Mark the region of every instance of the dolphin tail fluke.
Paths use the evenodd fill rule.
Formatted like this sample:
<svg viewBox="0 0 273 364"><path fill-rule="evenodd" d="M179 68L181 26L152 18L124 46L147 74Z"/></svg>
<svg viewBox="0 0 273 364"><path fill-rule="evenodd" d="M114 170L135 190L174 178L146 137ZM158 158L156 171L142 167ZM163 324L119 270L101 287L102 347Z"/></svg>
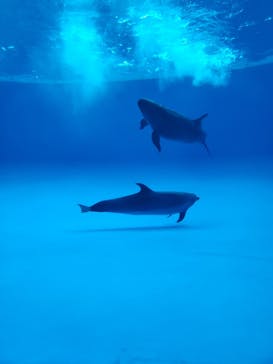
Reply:
<svg viewBox="0 0 273 364"><path fill-rule="evenodd" d="M198 118L194 120L194 123L197 128L201 128L201 124L202 120L208 116L208 113L206 113L204 114Z"/></svg>
<svg viewBox="0 0 273 364"><path fill-rule="evenodd" d="M210 157L212 156L210 150L207 145L206 142L204 142L202 143L205 148L207 152Z"/></svg>
<svg viewBox="0 0 273 364"><path fill-rule="evenodd" d="M208 116L208 113L206 113L202 115L199 119L200 120L202 120Z"/></svg>
<svg viewBox="0 0 273 364"><path fill-rule="evenodd" d="M80 204L77 205L80 207L82 213L85 213L91 211L90 207Z"/></svg>
<svg viewBox="0 0 273 364"><path fill-rule="evenodd" d="M177 223L181 222L185 217L186 213L186 211L184 212L180 212L179 217L177 221Z"/></svg>

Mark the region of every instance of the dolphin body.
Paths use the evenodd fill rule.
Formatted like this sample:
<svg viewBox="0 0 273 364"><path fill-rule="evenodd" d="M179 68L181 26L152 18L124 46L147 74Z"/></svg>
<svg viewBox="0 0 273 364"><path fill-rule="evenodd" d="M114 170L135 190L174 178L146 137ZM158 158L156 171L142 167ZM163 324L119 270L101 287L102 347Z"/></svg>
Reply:
<svg viewBox="0 0 273 364"><path fill-rule="evenodd" d="M155 192L145 185L141 183L136 183L140 188L139 192L127 196L99 202L89 207L84 205L79 204L82 213L91 211L92 212L105 212L120 213L138 215L164 215L166 214L171 215L179 212L179 217L177 223L183 220L188 209L190 207L200 198L193 193L179 192Z"/></svg>
<svg viewBox="0 0 273 364"><path fill-rule="evenodd" d="M144 118L141 120L140 129L144 129L149 124L153 130L152 135L152 142L160 152L161 150L160 137L177 141L181 141L187 143L201 143L206 149L209 154L210 153L206 143L206 134L202 129L202 120L209 114L205 114L196 119L189 119L184 116L162 106L148 99L140 99L138 102L138 106Z"/></svg>

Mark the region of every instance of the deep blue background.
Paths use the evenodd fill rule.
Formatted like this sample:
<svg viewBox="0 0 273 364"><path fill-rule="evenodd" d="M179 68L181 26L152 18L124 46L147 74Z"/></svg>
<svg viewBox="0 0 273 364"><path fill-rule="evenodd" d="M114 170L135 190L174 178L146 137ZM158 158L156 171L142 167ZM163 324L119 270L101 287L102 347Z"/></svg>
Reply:
<svg viewBox="0 0 273 364"><path fill-rule="evenodd" d="M188 80L160 88L157 81L136 81L110 84L105 92L101 93L94 99L81 101L81 92L76 84L74 89L56 85L36 85L9 83L2 83L0 87L1 113L0 134L1 138L0 153L2 163L62 163L66 164L86 162L98 163L127 162L149 163L159 159L158 153L151 142L151 129L139 130L139 123L141 116L136 103L139 97L151 98L189 117L195 118L208 111L209 116L203 123L208 135L207 142L215 158L251 158L255 156L273 157L273 112L272 108L273 80L273 65L234 71L228 86L215 88L210 86L193 87ZM208 158L201 145L187 145L164 141L161 158L174 162L195 157L201 160Z"/></svg>

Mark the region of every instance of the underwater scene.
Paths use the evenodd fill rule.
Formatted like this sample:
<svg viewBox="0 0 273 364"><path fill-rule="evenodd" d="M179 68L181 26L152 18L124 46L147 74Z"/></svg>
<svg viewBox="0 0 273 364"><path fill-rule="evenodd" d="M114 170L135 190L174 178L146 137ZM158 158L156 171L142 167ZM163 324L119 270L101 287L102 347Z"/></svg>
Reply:
<svg viewBox="0 0 273 364"><path fill-rule="evenodd" d="M0 349L0 364L273 364L273 2L269 0L16 0L0 0Z"/></svg>

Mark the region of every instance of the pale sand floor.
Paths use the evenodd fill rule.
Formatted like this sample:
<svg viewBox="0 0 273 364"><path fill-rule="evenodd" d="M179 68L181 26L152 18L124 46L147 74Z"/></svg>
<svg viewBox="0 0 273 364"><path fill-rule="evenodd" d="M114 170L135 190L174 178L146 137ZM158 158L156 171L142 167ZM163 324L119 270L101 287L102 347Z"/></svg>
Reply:
<svg viewBox="0 0 273 364"><path fill-rule="evenodd" d="M45 170L2 171L0 187L1 212L0 277L0 363L122 363L189 363L228 364L232 363L265 364L273 360L273 185L272 163L263 165L222 167L215 170L183 173L174 169L166 171L123 167L90 169L84 168ZM189 211L183 223L176 225L177 216L134 216L107 214L80 214L77 203L91 204L100 200L137 192L136 182L142 182L157 190L172 190L194 192L201 198Z"/></svg>

